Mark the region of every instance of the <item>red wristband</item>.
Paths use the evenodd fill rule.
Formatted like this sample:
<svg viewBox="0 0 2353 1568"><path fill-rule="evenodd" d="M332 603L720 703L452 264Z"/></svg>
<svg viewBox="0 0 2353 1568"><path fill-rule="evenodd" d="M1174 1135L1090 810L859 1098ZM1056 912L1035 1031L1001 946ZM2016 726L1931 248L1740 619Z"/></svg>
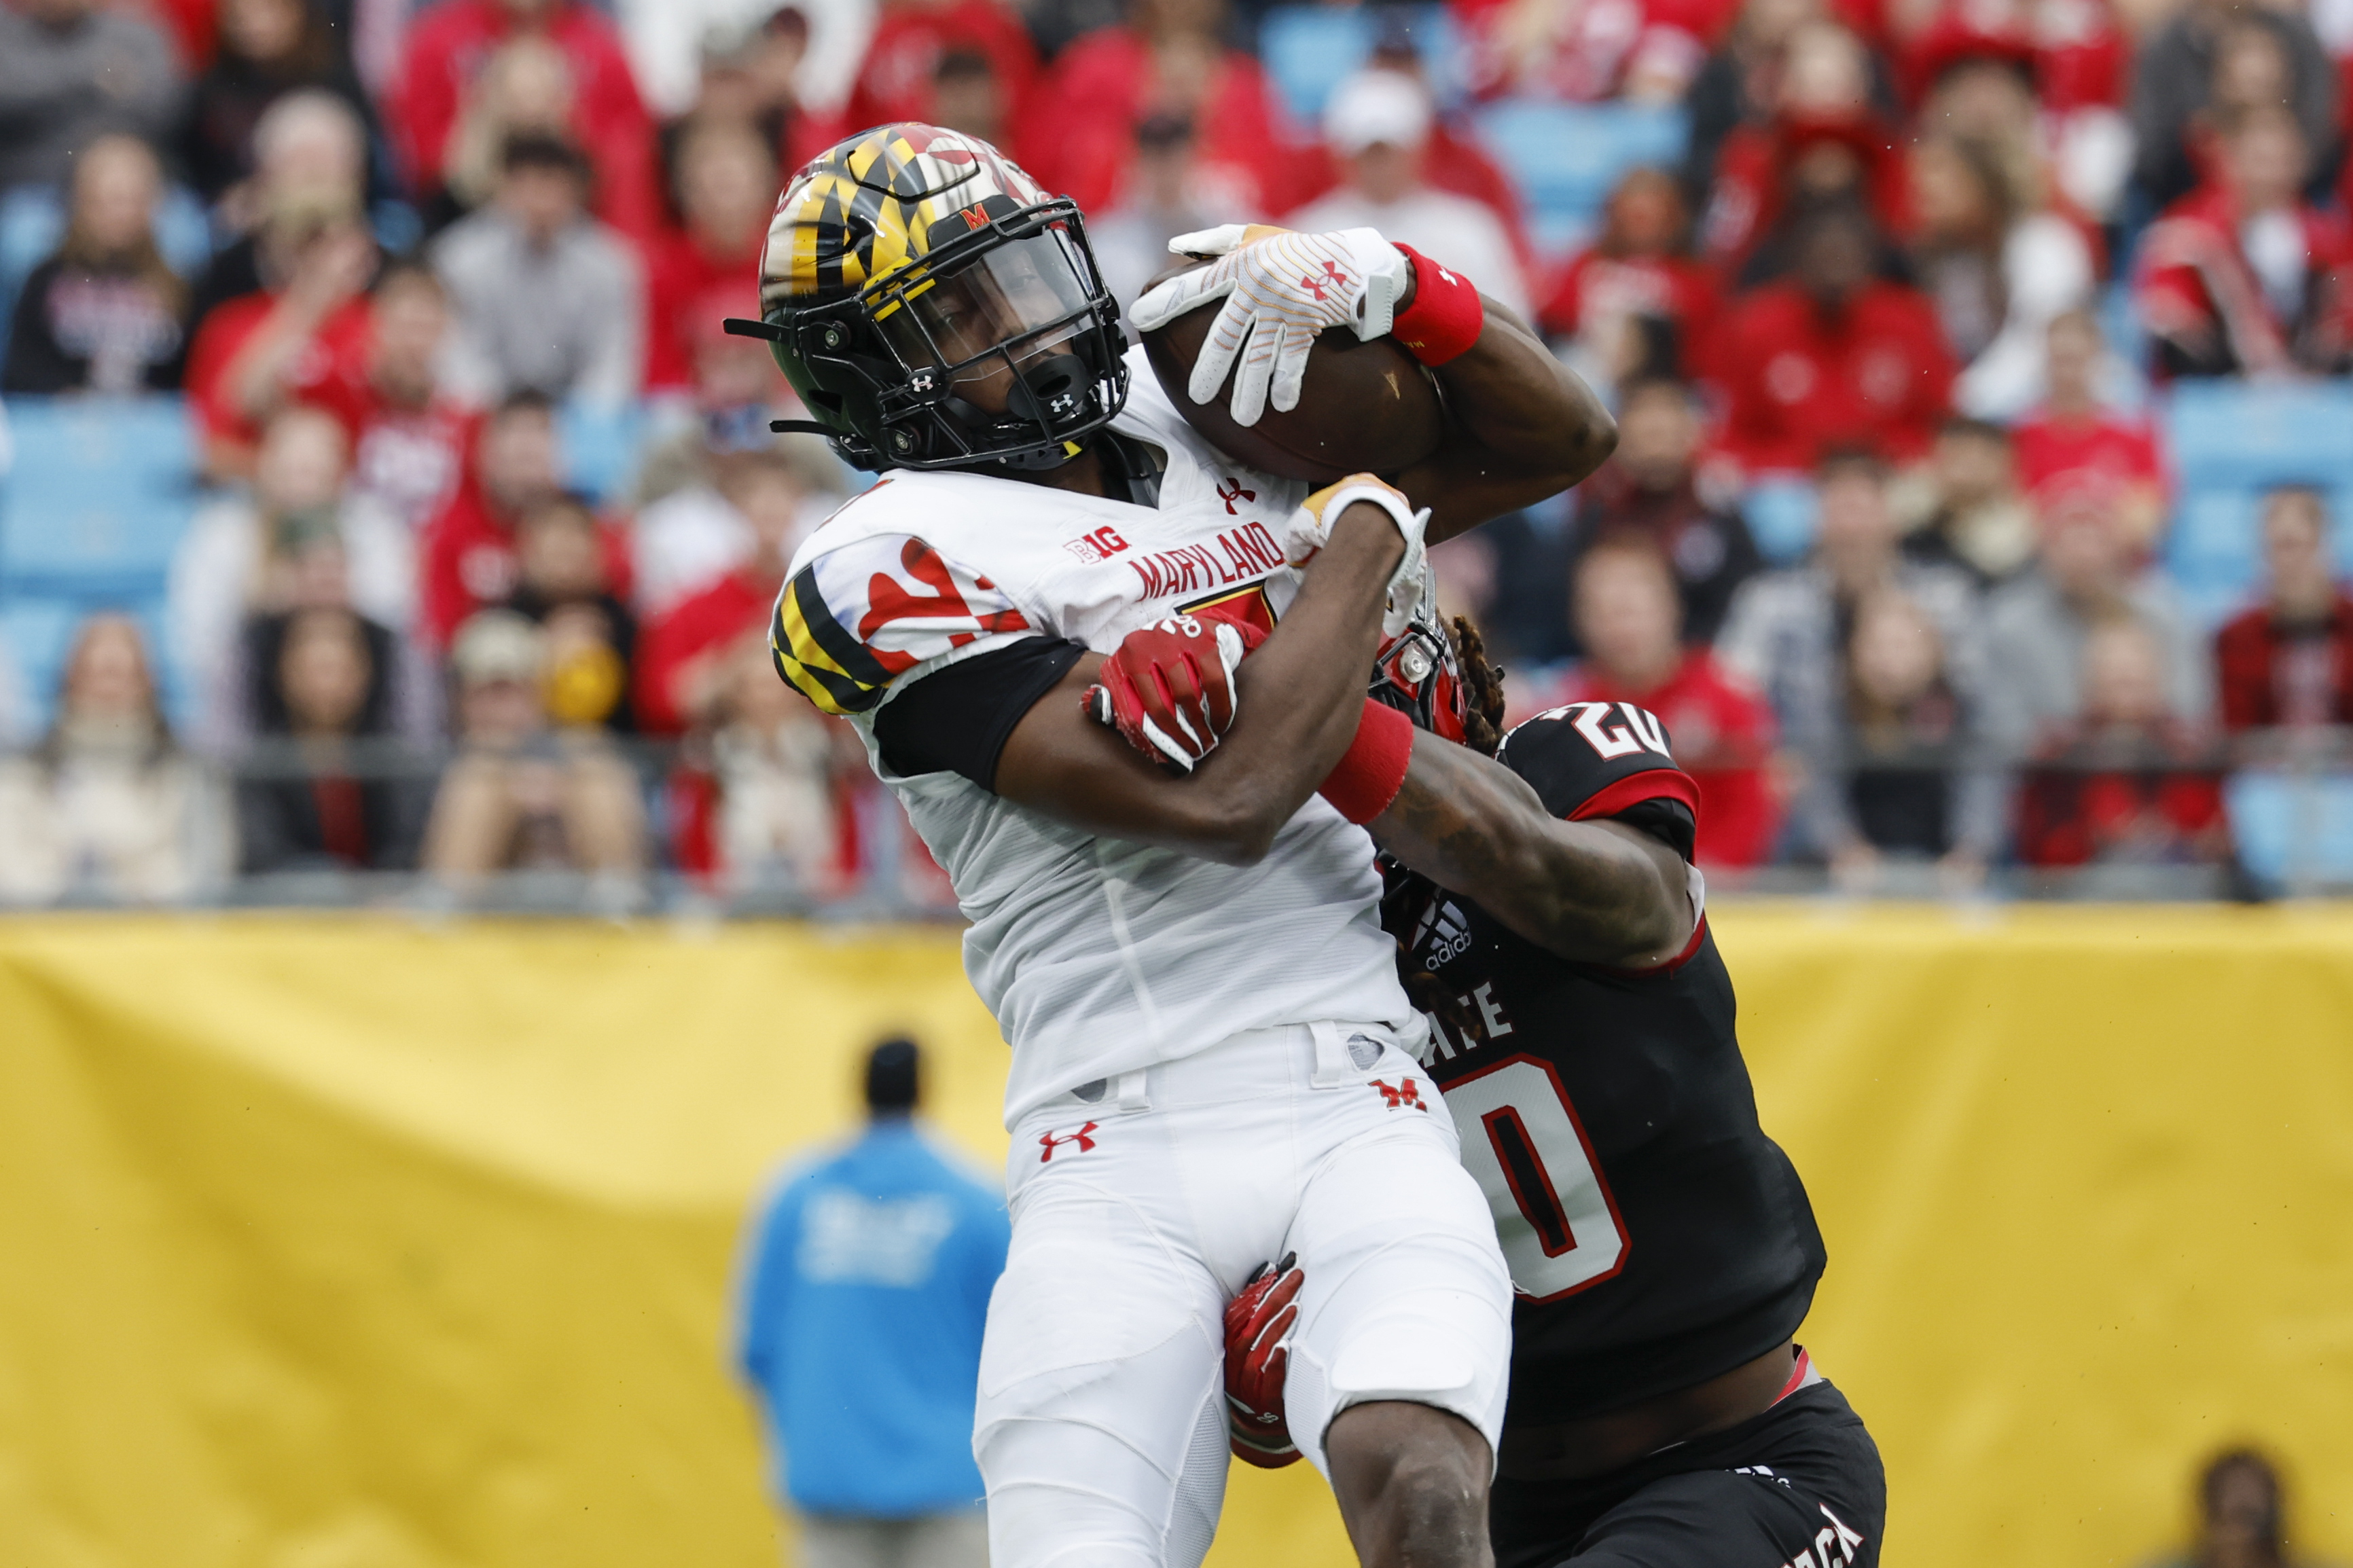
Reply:
<svg viewBox="0 0 2353 1568"><path fill-rule="evenodd" d="M1356 733L1345 752L1317 790L1350 822L1362 826L1385 812L1403 785L1412 752L1414 725L1400 710L1367 697Z"/></svg>
<svg viewBox="0 0 2353 1568"><path fill-rule="evenodd" d="M1463 353L1475 343L1483 327L1483 305L1475 286L1467 279L1400 243L1395 247L1409 259L1416 279L1413 303L1394 317L1390 335L1425 365L1439 366Z"/></svg>

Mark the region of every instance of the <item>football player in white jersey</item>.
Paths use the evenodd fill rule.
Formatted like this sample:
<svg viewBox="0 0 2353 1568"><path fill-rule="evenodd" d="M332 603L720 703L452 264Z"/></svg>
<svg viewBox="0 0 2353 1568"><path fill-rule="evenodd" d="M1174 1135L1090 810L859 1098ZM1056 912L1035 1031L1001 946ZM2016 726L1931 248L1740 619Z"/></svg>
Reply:
<svg viewBox="0 0 2353 1568"><path fill-rule="evenodd" d="M1220 1314L1257 1263L1289 1253L1308 1266L1289 1353L1289 1428L1328 1480L1366 1563L1485 1563L1485 1499L1504 1399L1512 1295L1484 1205L1415 1055L1424 1025L1399 989L1364 821L1395 795L1411 743L1366 707L1359 672L1420 593L1423 529L1439 538L1574 484L1608 455L1615 429L1584 385L1465 281L1362 230L1319 237L1235 228L1187 238L1213 263L1136 302L1139 322L1197 306L1220 310L1194 380L1205 402L1236 363L1236 417L1295 405L1308 343L1328 326L1393 337L1437 372L1455 432L1436 456L1386 482L1363 475L1324 491L1242 467L1197 436L1124 345L1072 203L1050 198L986 142L903 123L860 133L805 167L781 197L763 258L761 321L730 326L765 338L820 427L848 459L886 476L818 529L797 557L772 633L781 674L824 710L847 716L959 894L967 971L1013 1049L1006 1107L1014 1244L988 1313L975 1436L997 1568L1195 1568L1215 1531L1227 1462ZM1264 643L1234 679L1250 710L1217 738L1108 654L1154 626L1168 648L1234 669L1246 640ZM1088 713L1103 710L1189 769L1189 777L1147 763Z"/></svg>

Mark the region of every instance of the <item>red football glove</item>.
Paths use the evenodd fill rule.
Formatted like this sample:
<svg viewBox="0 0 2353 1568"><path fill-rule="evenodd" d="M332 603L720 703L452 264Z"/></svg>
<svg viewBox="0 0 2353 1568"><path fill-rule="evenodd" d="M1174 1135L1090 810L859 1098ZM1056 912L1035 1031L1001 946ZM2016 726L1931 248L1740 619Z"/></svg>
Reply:
<svg viewBox="0 0 2353 1568"><path fill-rule="evenodd" d="M1288 1351L1282 1342L1299 1314L1293 1301L1303 1282L1303 1271L1295 1267L1295 1252L1271 1266L1261 1264L1226 1309L1224 1378L1229 1417L1229 1449L1235 1457L1261 1468L1280 1468L1303 1458L1290 1436L1282 1408Z"/></svg>
<svg viewBox="0 0 2353 1568"><path fill-rule="evenodd" d="M1104 662L1082 700L1084 711L1096 721L1112 727L1148 759L1188 772L1215 747L1234 721L1238 702L1232 677L1245 656L1266 635L1260 628L1219 617L1179 615L1131 633Z"/></svg>

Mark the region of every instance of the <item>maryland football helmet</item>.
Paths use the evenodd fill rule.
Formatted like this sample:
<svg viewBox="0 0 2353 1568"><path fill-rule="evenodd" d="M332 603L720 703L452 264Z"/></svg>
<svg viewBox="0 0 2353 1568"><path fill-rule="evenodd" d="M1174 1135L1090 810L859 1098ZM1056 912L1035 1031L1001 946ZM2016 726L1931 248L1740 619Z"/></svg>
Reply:
<svg viewBox="0 0 2353 1568"><path fill-rule="evenodd" d="M1118 306L1102 281L1074 202L1047 196L1019 167L986 142L929 125L898 122L842 141L800 171L785 189L773 216L761 263L760 321L730 321L729 331L763 338L814 418L786 426L827 434L845 459L866 469L961 468L992 462L1029 468L1058 467L1121 410L1128 389Z"/></svg>

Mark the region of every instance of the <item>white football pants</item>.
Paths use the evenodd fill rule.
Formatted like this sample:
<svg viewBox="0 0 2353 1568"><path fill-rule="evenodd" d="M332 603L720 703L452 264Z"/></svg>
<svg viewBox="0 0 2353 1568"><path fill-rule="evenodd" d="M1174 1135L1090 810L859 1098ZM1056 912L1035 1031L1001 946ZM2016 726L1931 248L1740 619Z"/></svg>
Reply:
<svg viewBox="0 0 2353 1568"><path fill-rule="evenodd" d="M1012 1248L990 1304L980 1369L975 1451L987 1484L992 1568L1198 1568L1221 1510L1228 1456L1222 1381L1222 1310L1254 1268L1294 1250L1305 1275L1290 1342L1285 1411L1293 1441L1329 1479L1323 1437L1336 1414L1355 1403L1403 1399L1452 1411L1496 1443L1507 1390L1512 1291L1483 1194L1458 1161L1455 1126L1419 1064L1377 1030L1323 1025L1250 1031L1184 1059L1128 1073L1042 1104L1015 1129L1008 1168Z"/></svg>

